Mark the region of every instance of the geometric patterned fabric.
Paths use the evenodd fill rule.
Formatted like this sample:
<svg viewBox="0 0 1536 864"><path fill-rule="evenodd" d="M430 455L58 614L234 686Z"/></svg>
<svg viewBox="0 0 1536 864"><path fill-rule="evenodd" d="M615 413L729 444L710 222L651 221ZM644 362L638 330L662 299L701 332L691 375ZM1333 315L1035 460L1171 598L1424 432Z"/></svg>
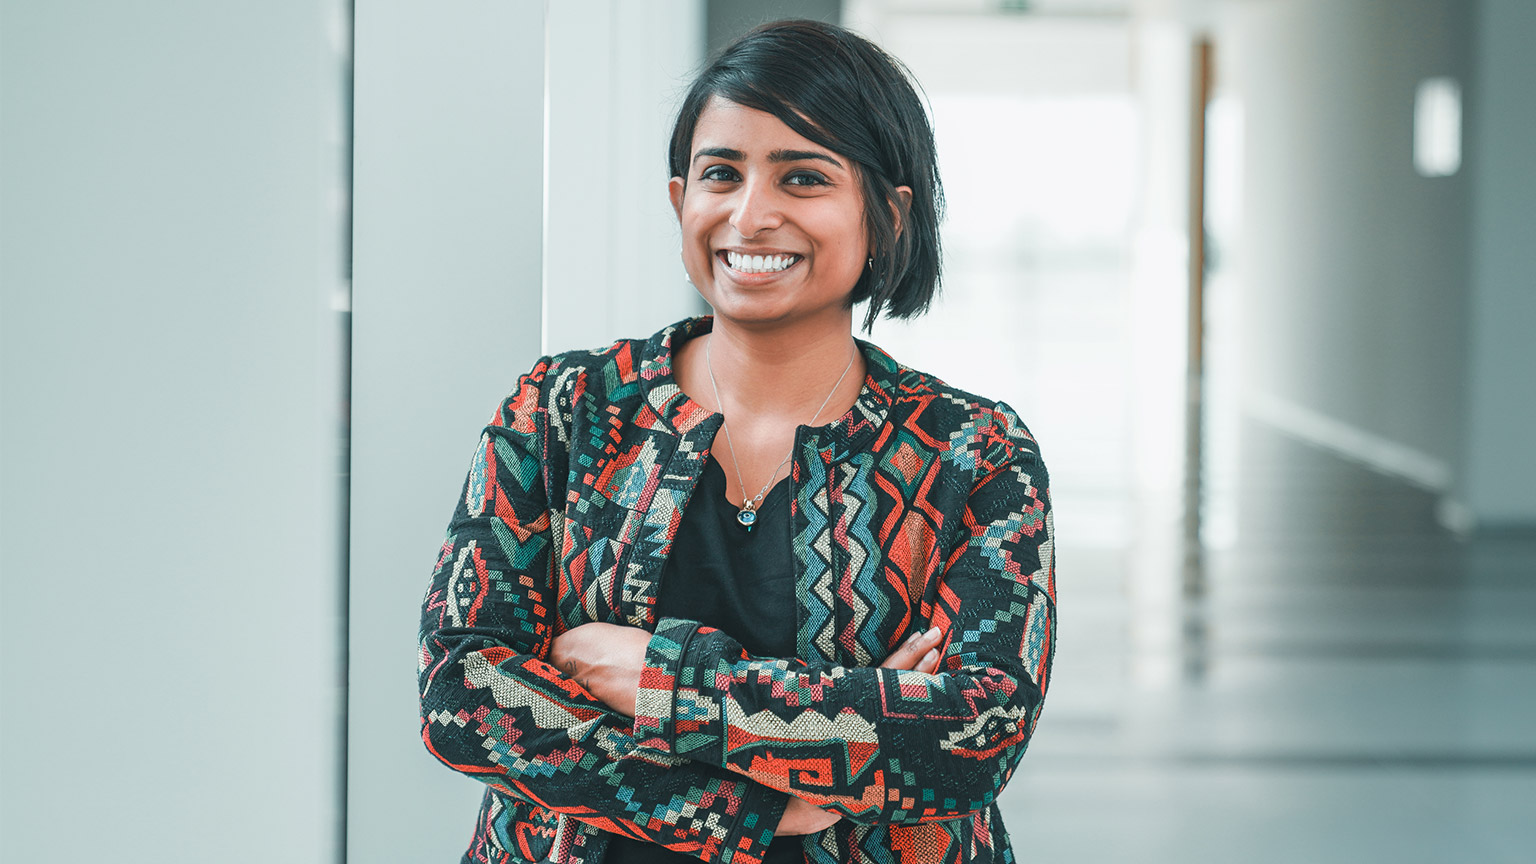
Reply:
<svg viewBox="0 0 1536 864"><path fill-rule="evenodd" d="M679 322L650 338L541 359L496 411L477 445L423 604L419 660L422 740L437 759L488 786L465 861L597 864L612 833L647 840L709 862L759 864L790 793L844 815L832 828L803 839L808 862L1011 862L1014 858L994 800L1021 759L1041 711L1053 656L1055 616L1053 525L1048 478L1034 439L1010 408L948 387L860 341L869 372L853 409L830 425L797 430L790 477L797 614L797 657L751 657L725 632L653 613L663 566L722 419L682 394L671 374L672 347L711 329L708 317ZM634 720L614 712L544 660L555 635L590 620L634 625L652 632ZM941 667L935 675L875 667L909 635L933 626L941 628Z"/></svg>

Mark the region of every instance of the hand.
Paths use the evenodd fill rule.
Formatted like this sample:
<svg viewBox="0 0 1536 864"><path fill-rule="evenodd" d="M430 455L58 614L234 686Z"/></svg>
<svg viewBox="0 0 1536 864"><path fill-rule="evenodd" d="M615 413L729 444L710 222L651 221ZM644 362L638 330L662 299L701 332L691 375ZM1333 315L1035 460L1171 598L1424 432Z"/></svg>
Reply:
<svg viewBox="0 0 1536 864"><path fill-rule="evenodd" d="M791 797L775 830L775 836L789 836L819 833L840 821L842 815L823 810L798 797Z"/></svg>
<svg viewBox="0 0 1536 864"><path fill-rule="evenodd" d="M553 640L547 661L559 669L610 708L629 717L634 717L637 694L650 633L641 628L596 622L580 625L559 635Z"/></svg>
<svg viewBox="0 0 1536 864"><path fill-rule="evenodd" d="M883 661L880 668L916 671L932 674L937 672L940 662L938 648L941 632L937 626L926 631L914 634Z"/></svg>

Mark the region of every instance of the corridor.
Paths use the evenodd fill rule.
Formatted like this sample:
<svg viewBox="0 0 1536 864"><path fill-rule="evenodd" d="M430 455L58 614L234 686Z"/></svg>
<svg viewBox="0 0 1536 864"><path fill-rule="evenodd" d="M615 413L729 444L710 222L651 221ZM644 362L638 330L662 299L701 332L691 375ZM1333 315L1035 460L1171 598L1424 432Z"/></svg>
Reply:
<svg viewBox="0 0 1536 864"><path fill-rule="evenodd" d="M1054 685L1032 747L1001 801L1018 848L1043 861L1316 862L1528 862L1536 839L1536 537L1509 535L1461 541L1436 525L1432 496L1246 420L1239 469L1205 494L1208 526L1217 515L1234 520L1224 548L1183 555L1178 524L1119 549L1059 548L1061 625Z"/></svg>

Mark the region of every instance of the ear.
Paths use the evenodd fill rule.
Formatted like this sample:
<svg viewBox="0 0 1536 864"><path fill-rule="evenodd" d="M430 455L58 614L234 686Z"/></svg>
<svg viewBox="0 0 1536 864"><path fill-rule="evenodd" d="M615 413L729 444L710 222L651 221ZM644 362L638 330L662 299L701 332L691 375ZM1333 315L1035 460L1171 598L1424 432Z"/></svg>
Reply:
<svg viewBox="0 0 1536 864"><path fill-rule="evenodd" d="M669 182L669 196L674 210L680 221L686 182L682 176L673 176Z"/></svg>
<svg viewBox="0 0 1536 864"><path fill-rule="evenodd" d="M904 214L910 210L912 198L912 192L909 186L897 186L894 190L900 201L899 206L894 199L891 203L895 226L895 235L899 237L904 227Z"/></svg>

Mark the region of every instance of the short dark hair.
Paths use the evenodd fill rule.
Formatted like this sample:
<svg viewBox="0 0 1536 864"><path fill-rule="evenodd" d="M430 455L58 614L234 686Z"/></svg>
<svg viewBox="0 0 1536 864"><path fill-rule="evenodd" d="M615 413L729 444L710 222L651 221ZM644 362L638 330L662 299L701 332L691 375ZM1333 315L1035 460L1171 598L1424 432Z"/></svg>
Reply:
<svg viewBox="0 0 1536 864"><path fill-rule="evenodd" d="M786 20L761 25L728 45L695 79L684 100L673 129L668 158L670 176L686 177L695 127L711 96L773 114L797 133L856 162L861 180L866 230L875 251L873 266L866 268L850 295L850 303L870 300L864 326L867 331L882 311L890 318L912 318L926 311L937 291L941 276L941 248L938 226L944 204L932 128L906 67L874 44L844 28L813 20ZM911 202L904 202L895 191L899 185L911 188ZM899 234L894 210L902 214Z"/></svg>

